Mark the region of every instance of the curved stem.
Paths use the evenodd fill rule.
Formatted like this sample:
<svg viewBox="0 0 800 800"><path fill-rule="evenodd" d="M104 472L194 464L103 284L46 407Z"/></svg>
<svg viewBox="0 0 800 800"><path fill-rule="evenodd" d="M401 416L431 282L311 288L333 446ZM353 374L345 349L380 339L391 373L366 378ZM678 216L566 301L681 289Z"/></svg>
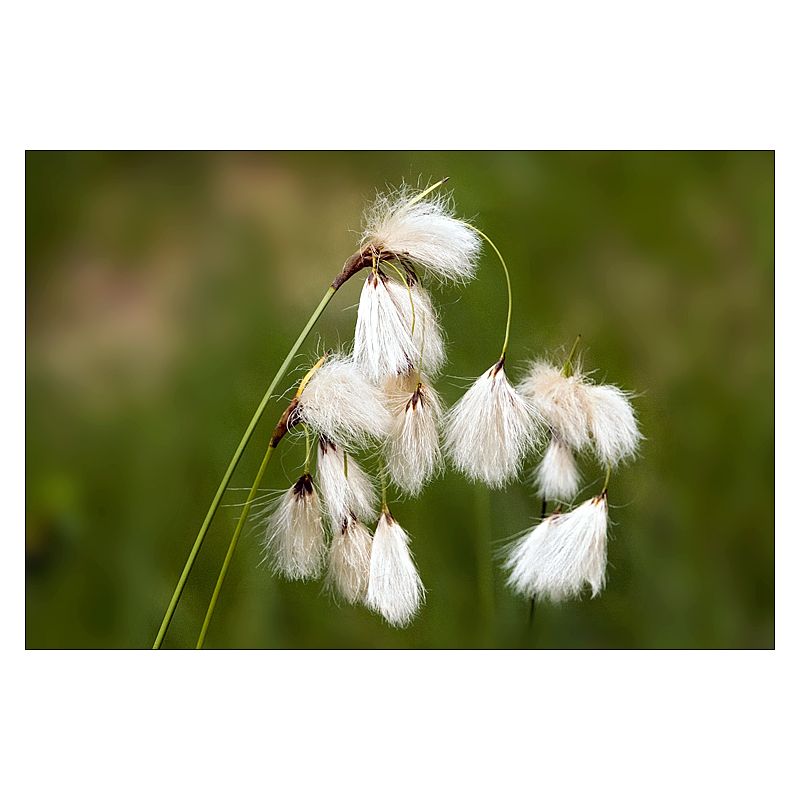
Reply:
<svg viewBox="0 0 800 800"><path fill-rule="evenodd" d="M275 448L271 443L267 449L265 455L250 491L246 502L241 512L212 595L196 645L196 649L202 649L215 607L238 541L239 537L248 517L252 503L256 496L265 472Z"/></svg>
<svg viewBox="0 0 800 800"><path fill-rule="evenodd" d="M160 627L153 645L153 649L160 649L174 614L189 575L192 569L209 527L212 522L235 469L278 383L282 379L294 357L342 282L335 282L328 289L290 350L266 391L237 448L227 468L191 550L165 613Z"/></svg>
<svg viewBox="0 0 800 800"><path fill-rule="evenodd" d="M500 356L501 361L506 354L510 335L510 328L512 312L512 291L510 275L505 261L501 253L491 239L482 231L476 227L468 223L463 223L482 237L487 242L497 255L500 261L504 271L507 285L508 299L508 307L504 341Z"/></svg>

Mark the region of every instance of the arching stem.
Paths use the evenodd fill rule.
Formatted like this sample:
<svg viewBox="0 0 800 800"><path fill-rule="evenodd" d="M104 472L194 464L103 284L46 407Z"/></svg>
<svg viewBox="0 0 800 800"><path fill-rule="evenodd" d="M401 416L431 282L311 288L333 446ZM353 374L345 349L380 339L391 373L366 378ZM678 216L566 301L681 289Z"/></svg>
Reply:
<svg viewBox="0 0 800 800"><path fill-rule="evenodd" d="M196 649L202 649L217 601L241 533L247 520L252 503L257 493L269 462L276 448L271 443L267 449L238 521L231 540L214 589L203 623L196 645Z"/></svg>
<svg viewBox="0 0 800 800"><path fill-rule="evenodd" d="M208 607L195 649L202 649L215 607L242 530L247 520L252 502L256 496L268 464L274 451L292 424L293 413L310 379L329 356L326 352L305 375L301 381L292 401L282 415L273 433L263 460L250 491L245 505L241 512L235 528ZM305 471L308 472L310 464L311 442L308 427L304 425L306 433L306 458Z"/></svg>
<svg viewBox="0 0 800 800"><path fill-rule="evenodd" d="M505 261L499 250L490 238L482 231L476 227L468 223L463 223L482 237L487 242L497 255L500 261L504 271L506 280L508 297L508 304L507 317L504 340L500 355L500 361L504 358L508 348L512 311L512 289L509 271Z"/></svg>
<svg viewBox="0 0 800 800"><path fill-rule="evenodd" d="M290 364L315 324L338 289L336 281L328 289L309 319L273 378L247 427L225 472L192 547L165 613L153 645L153 649L160 649L191 571L209 528L216 514L225 491L229 484L235 469L260 420L267 405L280 380L284 377Z"/></svg>

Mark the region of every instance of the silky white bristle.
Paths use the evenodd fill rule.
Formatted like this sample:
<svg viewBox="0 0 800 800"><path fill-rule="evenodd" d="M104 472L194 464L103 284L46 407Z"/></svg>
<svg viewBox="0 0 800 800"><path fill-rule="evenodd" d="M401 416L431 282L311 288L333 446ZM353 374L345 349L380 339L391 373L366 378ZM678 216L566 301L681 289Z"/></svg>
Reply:
<svg viewBox="0 0 800 800"><path fill-rule="evenodd" d="M291 580L307 580L319 577L323 569L326 553L325 536L319 499L314 487L312 477L305 473L297 482L280 497L268 520L264 540L265 555L275 572Z"/></svg>
<svg viewBox="0 0 800 800"><path fill-rule="evenodd" d="M464 395L446 414L445 444L448 454L457 468L474 480L480 480L492 487L499 487L518 474L526 454L535 444L541 434L541 423L531 403L516 391L506 377L502 360L480 376Z"/></svg>
<svg viewBox="0 0 800 800"><path fill-rule="evenodd" d="M612 385L593 385L586 388L588 400L590 426L598 458L610 467L614 467L622 461L635 455L642 437L639 431L634 412L627 393Z"/></svg>
<svg viewBox="0 0 800 800"><path fill-rule="evenodd" d="M453 217L453 207L445 195L431 196L410 205L413 195L407 188L398 193L379 196L367 213L361 248L372 248L379 252L385 251L408 258L439 280L463 283L474 278L481 245L478 235L464 222Z"/></svg>
<svg viewBox="0 0 800 800"><path fill-rule="evenodd" d="M371 380L378 382L386 378L404 373L414 368L418 359L417 347L412 337L410 321L395 300L398 293L384 273L373 270L367 276L360 296L354 342L354 357L360 368Z"/></svg>
<svg viewBox="0 0 800 800"><path fill-rule="evenodd" d="M407 387L399 387L395 381L386 386L387 402L393 420L384 447L387 472L397 487L411 495L418 494L434 473L441 462L441 453L439 439L439 425L442 408L437 392L420 378L412 382L413 387L410 392Z"/></svg>
<svg viewBox="0 0 800 800"><path fill-rule="evenodd" d="M338 530L351 513L363 521L370 522L376 518L378 498L376 490L372 482L353 457L345 453L342 447L320 436L318 448L317 470L319 486L324 508L333 531Z"/></svg>
<svg viewBox="0 0 800 800"><path fill-rule="evenodd" d="M388 623L396 627L404 627L410 623L424 599L425 591L409 549L407 534L386 509L380 517L373 539L372 544L366 605L374 611L381 614Z"/></svg>
<svg viewBox="0 0 800 800"><path fill-rule="evenodd" d="M334 531L331 543L326 584L328 590L348 603L354 604L364 601L369 580L372 538L368 529L353 516L348 516L343 521L338 531Z"/></svg>
<svg viewBox="0 0 800 800"><path fill-rule="evenodd" d="M586 391L587 387L582 376L578 373L565 377L562 370L544 361L534 362L519 387L520 392L530 400L553 431L574 450L579 451L588 444L590 431Z"/></svg>
<svg viewBox="0 0 800 800"><path fill-rule="evenodd" d="M387 289L406 323L407 328L411 333L414 347L413 360L416 368L430 375L438 374L446 360L444 339L437 313L429 294L419 283L416 278L409 276L408 285L392 280L386 282Z"/></svg>
<svg viewBox="0 0 800 800"><path fill-rule="evenodd" d="M298 417L318 433L330 440L340 442L349 448L363 446L373 439L383 439L388 431L390 417L383 403L383 395L380 389L367 379L350 357L334 354L327 358L310 379L300 398L297 411Z"/></svg>
<svg viewBox="0 0 800 800"><path fill-rule="evenodd" d="M536 481L539 493L544 500L558 500L568 502L577 494L579 487L580 475L575 458L569 446L560 439L557 435L553 435L542 459L535 471Z"/></svg>
<svg viewBox="0 0 800 800"><path fill-rule="evenodd" d="M541 597L556 602L579 595L587 584L592 590L592 596L597 596L604 586L607 557L607 540L608 508L606 496L602 495L587 501L569 513L552 515L524 534L510 550L505 565L509 571L508 586L525 597Z"/></svg>

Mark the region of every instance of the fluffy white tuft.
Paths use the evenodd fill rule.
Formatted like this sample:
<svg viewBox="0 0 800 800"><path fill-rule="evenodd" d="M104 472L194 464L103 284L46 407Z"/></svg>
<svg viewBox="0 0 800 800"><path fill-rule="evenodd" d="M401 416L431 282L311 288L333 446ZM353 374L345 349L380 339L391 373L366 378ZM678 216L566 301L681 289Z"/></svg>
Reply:
<svg viewBox="0 0 800 800"><path fill-rule="evenodd" d="M441 453L439 439L439 426L442 409L440 400L436 391L419 377L411 382L411 387L402 385L401 381L391 381L385 386L388 406L392 415L392 423L384 447L387 472L394 483L402 490L411 495L418 494L434 473L441 462Z"/></svg>
<svg viewBox="0 0 800 800"><path fill-rule="evenodd" d="M347 465L345 471L345 453L342 448L321 436L318 447L317 471L319 486L323 501L324 508L329 518L332 530L336 532L352 513L361 520L371 522L377 515L377 493L371 480L351 456L347 455Z"/></svg>
<svg viewBox="0 0 800 800"><path fill-rule="evenodd" d="M462 221L454 218L451 201L444 195L433 196L410 206L411 192L405 189L397 193L379 196L366 216L362 248L370 247L378 251L388 251L402 257L407 257L439 280L464 283L474 278L481 245L478 234Z"/></svg>
<svg viewBox="0 0 800 800"><path fill-rule="evenodd" d="M570 376L565 376L562 370L545 361L537 361L531 365L528 373L520 384L519 391L530 400L553 431L572 448L579 451L589 444L590 429L587 396L587 386L581 374L577 372Z"/></svg>
<svg viewBox="0 0 800 800"><path fill-rule="evenodd" d="M551 440L540 463L535 470L536 480L539 493L544 500L552 500L569 501L577 494L580 482L580 474L573 454L569 446L561 440L558 435L554 435Z"/></svg>
<svg viewBox="0 0 800 800"><path fill-rule="evenodd" d="M590 426L598 458L607 465L614 467L620 462L635 455L642 437L639 431L634 412L627 393L613 385L593 385L586 387L588 402Z"/></svg>
<svg viewBox="0 0 800 800"><path fill-rule="evenodd" d="M334 533L330 548L328 570L325 587L335 595L352 604L364 601L369 580L372 538L368 529L353 516L348 516L343 522L338 532Z"/></svg>
<svg viewBox="0 0 800 800"><path fill-rule="evenodd" d="M607 556L607 539L608 509L606 496L602 495L585 502L569 513L552 515L526 533L510 550L505 566L509 571L508 584L511 589L526 597L541 597L557 602L579 595L586 584L592 589L592 596L596 596L604 587Z"/></svg>
<svg viewBox="0 0 800 800"><path fill-rule="evenodd" d="M508 382L501 360L480 376L464 395L446 414L445 446L448 454L457 468L474 480L480 480L492 487L499 487L518 474L525 456L537 441L541 430L541 424L534 407Z"/></svg>
<svg viewBox="0 0 800 800"><path fill-rule="evenodd" d="M410 623L424 599L425 591L409 549L407 534L385 509L379 520L372 543L366 606L384 617L388 623L396 627L404 627Z"/></svg>
<svg viewBox="0 0 800 800"><path fill-rule="evenodd" d="M338 354L330 356L311 377L300 398L297 411L298 417L318 433L330 440L340 442L349 447L363 446L373 439L385 438L391 419L384 405L382 391L368 380L351 358Z"/></svg>
<svg viewBox="0 0 800 800"><path fill-rule="evenodd" d="M359 303L354 343L354 358L365 374L376 383L388 377L402 374L414 368L417 361L417 347L412 337L410 322L394 298L399 295L387 277L379 271L371 270L368 275L363 286Z"/></svg>
<svg viewBox="0 0 800 800"><path fill-rule="evenodd" d="M305 473L295 484L280 497L267 523L264 543L265 555L275 572L293 580L305 580L319 577L323 569L326 552L325 534L320 503L310 475Z"/></svg>
<svg viewBox="0 0 800 800"><path fill-rule="evenodd" d="M408 330L412 335L414 364L417 369L432 375L438 374L446 360L444 339L437 313L429 294L412 276L407 286L397 281L387 280L386 287L405 321Z"/></svg>

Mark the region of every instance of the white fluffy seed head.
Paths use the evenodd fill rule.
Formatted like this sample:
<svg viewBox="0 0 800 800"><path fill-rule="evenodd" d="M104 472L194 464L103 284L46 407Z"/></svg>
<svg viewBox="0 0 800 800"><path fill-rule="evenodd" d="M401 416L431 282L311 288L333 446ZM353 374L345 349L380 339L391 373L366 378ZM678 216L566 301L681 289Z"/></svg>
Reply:
<svg viewBox="0 0 800 800"><path fill-rule="evenodd" d="M338 354L329 356L310 379L299 400L297 411L298 418L307 424L320 435L350 447L359 447L367 444L373 439L383 439L388 431L390 417L383 403L382 391L366 378L351 358Z"/></svg>
<svg viewBox="0 0 800 800"><path fill-rule="evenodd" d="M372 543L366 605L372 610L382 615L387 622L396 627L404 627L410 623L424 600L425 591L409 549L407 533L396 522L388 511L384 510L379 520Z"/></svg>
<svg viewBox="0 0 800 800"><path fill-rule="evenodd" d="M346 454L342 447L320 436L318 447L317 469L318 481L324 508L334 534L352 514L364 521L370 522L376 518L378 498L373 483L352 456Z"/></svg>
<svg viewBox="0 0 800 800"><path fill-rule="evenodd" d="M634 412L627 393L613 385L594 385L586 387L590 412L589 417L592 436L599 460L611 467L615 467L622 461L635 455L642 437L639 431Z"/></svg>
<svg viewBox="0 0 800 800"><path fill-rule="evenodd" d="M587 386L582 375L576 370L572 376L565 376L562 370L545 361L537 361L531 365L519 388L521 393L531 401L554 433L572 448L579 451L588 446L590 433L589 410L586 391Z"/></svg>
<svg viewBox="0 0 800 800"><path fill-rule="evenodd" d="M386 467L388 474L397 487L411 495L417 495L442 463L439 439L439 427L442 408L438 393L420 377L410 383L412 388L397 380L389 382L385 387L388 407L392 416L392 422L384 447Z"/></svg>
<svg viewBox="0 0 800 800"><path fill-rule="evenodd" d="M387 289L405 322L412 339L414 350L413 354L414 366L430 375L435 375L439 373L446 360L445 343L437 312L428 292L422 287L414 276L408 275L408 287L398 281L390 280L386 282Z"/></svg>
<svg viewBox="0 0 800 800"><path fill-rule="evenodd" d="M293 486L279 498L267 522L264 540L265 559L269 561L274 572L292 580L307 580L319 577L323 569L326 552L325 534L320 503L310 475L305 473Z"/></svg>
<svg viewBox="0 0 800 800"><path fill-rule="evenodd" d="M389 285L389 279L379 271L370 270L363 286L359 303L354 342L354 357L360 368L372 381L379 382L388 377L402 374L414 368L417 361L417 349L412 336L410 324L402 310L394 299L397 294Z"/></svg>
<svg viewBox="0 0 800 800"><path fill-rule="evenodd" d="M553 435L542 459L535 471L536 483L540 496L545 500L556 500L568 502L577 494L580 482L580 475L575 458L569 446L557 435Z"/></svg>
<svg viewBox="0 0 800 800"><path fill-rule="evenodd" d="M326 577L326 588L336 596L351 604L363 602L366 596L369 579L372 538L368 529L352 515L344 519L338 531L333 532L329 556L328 571Z"/></svg>
<svg viewBox="0 0 800 800"><path fill-rule="evenodd" d="M445 442L446 450L455 466L473 480L480 480L492 487L500 487L518 474L527 453L536 443L541 433L541 423L533 406L507 381L502 360L480 376L462 397L446 414Z"/></svg>
<svg viewBox="0 0 800 800"><path fill-rule="evenodd" d="M361 249L372 248L379 252L386 251L409 259L427 271L430 276L446 282L464 283L474 278L481 245L478 235L467 225L453 216L452 200L446 195L431 196L409 206L414 193L404 187L397 193L379 196L366 215Z"/></svg>
<svg viewBox="0 0 800 800"><path fill-rule="evenodd" d="M569 513L552 515L524 534L509 550L505 566L509 573L508 584L511 589L526 597L541 597L556 602L580 595L585 586L590 586L593 597L600 593L604 585L607 559L607 539L608 511L607 498L604 494L587 501Z"/></svg>

